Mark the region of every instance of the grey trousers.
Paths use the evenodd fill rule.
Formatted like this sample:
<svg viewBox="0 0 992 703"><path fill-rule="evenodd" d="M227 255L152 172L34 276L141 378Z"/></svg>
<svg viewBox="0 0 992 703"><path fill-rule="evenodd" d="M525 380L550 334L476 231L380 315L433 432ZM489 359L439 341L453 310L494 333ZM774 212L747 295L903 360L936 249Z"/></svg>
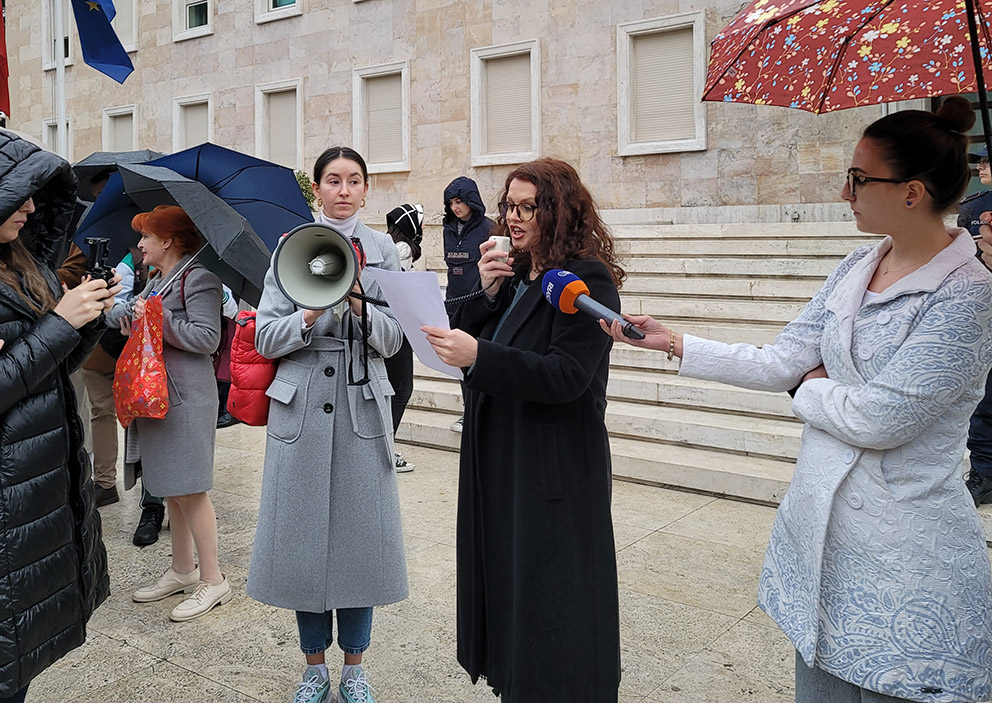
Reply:
<svg viewBox="0 0 992 703"><path fill-rule="evenodd" d="M910 703L905 699L892 697L865 689L844 681L816 667L812 668L807 666L797 651L795 668L796 674L795 699L796 703Z"/></svg>

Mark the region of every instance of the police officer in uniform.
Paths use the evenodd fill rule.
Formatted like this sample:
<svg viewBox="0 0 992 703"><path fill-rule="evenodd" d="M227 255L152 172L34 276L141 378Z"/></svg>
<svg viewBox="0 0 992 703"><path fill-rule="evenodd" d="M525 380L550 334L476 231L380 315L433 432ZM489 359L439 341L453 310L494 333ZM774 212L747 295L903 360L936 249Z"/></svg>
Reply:
<svg viewBox="0 0 992 703"><path fill-rule="evenodd" d="M979 229L981 222L979 218L982 212L992 211L992 189L976 193L966 197L962 201L959 209L958 226L967 228L974 237L980 236ZM977 154L969 154L970 159L977 159L977 167L980 180L983 185L992 185L992 172L990 168L988 152L984 148Z"/></svg>

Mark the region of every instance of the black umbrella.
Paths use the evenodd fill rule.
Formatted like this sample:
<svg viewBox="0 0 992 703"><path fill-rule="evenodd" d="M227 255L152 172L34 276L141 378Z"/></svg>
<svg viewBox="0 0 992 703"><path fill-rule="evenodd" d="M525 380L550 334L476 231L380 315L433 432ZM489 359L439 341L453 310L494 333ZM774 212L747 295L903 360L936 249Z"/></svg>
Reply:
<svg viewBox="0 0 992 703"><path fill-rule="evenodd" d="M179 205L187 214L208 243L196 257L204 266L215 273L238 297L258 306L270 257L268 249L244 218L200 182L188 179L167 168L144 165L119 165L119 172L126 194L144 211L150 210L159 205Z"/></svg>
<svg viewBox="0 0 992 703"><path fill-rule="evenodd" d="M73 170L79 182L77 197L84 201L91 202L95 200L92 191L91 179L102 172L115 170L119 164L141 164L162 157L162 153L151 150L140 150L120 152L95 152L73 165Z"/></svg>

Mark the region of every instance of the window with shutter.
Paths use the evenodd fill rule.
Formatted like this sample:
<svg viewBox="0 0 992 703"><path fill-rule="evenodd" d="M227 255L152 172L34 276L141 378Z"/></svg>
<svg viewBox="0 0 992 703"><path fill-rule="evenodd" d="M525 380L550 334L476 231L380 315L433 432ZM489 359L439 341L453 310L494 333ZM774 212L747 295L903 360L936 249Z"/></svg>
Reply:
<svg viewBox="0 0 992 703"><path fill-rule="evenodd" d="M679 15L618 25L617 36L618 124L618 150L620 155L629 155L704 150L706 146L706 107L699 100L705 75L705 16L703 12L692 12Z"/></svg>
<svg viewBox="0 0 992 703"><path fill-rule="evenodd" d="M136 21L135 4L138 0L114 0L114 5L116 12L112 24L119 39L125 50L132 50L136 48L137 37L136 30Z"/></svg>
<svg viewBox="0 0 992 703"><path fill-rule="evenodd" d="M529 52L512 56L489 59L484 62L485 80L486 152L490 154L501 154L532 151L531 135L531 58Z"/></svg>
<svg viewBox="0 0 992 703"><path fill-rule="evenodd" d="M690 27L668 31L635 36L633 40L633 64L631 93L632 113L632 136L634 141L642 142L692 138L695 134L694 112L693 31Z"/></svg>
<svg viewBox="0 0 992 703"><path fill-rule="evenodd" d="M539 157L541 141L540 79L541 69L539 40L529 40L507 45L471 49L471 150L473 167L526 162Z"/></svg>
<svg viewBox="0 0 992 703"><path fill-rule="evenodd" d="M399 162L403 160L402 73L365 78L367 141L367 154L368 162L377 164Z"/></svg>
<svg viewBox="0 0 992 703"><path fill-rule="evenodd" d="M182 105L184 143L182 148L187 148L199 145L209 141L209 106L208 102Z"/></svg>
<svg viewBox="0 0 992 703"><path fill-rule="evenodd" d="M124 114L114 115L110 117L110 139L111 137L110 151L130 151L135 149L133 137L133 112Z"/></svg>
<svg viewBox="0 0 992 703"><path fill-rule="evenodd" d="M298 153L297 94L295 89L265 93L266 133L268 152L268 160L294 169L298 167L299 158Z"/></svg>

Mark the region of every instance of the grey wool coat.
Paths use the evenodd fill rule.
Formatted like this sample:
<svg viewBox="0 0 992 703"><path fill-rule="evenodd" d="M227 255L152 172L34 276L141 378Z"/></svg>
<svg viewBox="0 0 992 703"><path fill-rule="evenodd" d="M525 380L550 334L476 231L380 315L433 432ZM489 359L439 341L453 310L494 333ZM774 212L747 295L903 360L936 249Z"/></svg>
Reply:
<svg viewBox="0 0 992 703"><path fill-rule="evenodd" d="M131 488L136 482L135 465L140 460L143 487L153 495L163 497L186 495L204 492L212 487L218 399L212 356L220 343L222 286L219 277L195 262L187 270L184 281L178 276L162 295L164 318L163 349L169 392L169 410L164 419L137 418L126 430L125 463L125 487ZM134 303L117 304L108 315L108 324L116 324L121 316L129 315ZM141 294L146 298L163 283L161 276L154 276ZM184 256L175 270L185 265L190 258Z"/></svg>
<svg viewBox="0 0 992 703"><path fill-rule="evenodd" d="M328 309L308 332L303 330L303 311L283 295L270 268L257 314L256 348L264 357L281 359L276 376L267 392L270 402L260 508L246 589L250 597L277 607L312 612L388 604L407 598L408 588L397 485L394 469L390 399L393 393L382 359L398 352L403 339L400 325L384 308L368 305L369 384L349 386L348 365L353 363L357 381L362 377L360 319L346 310L340 320ZM368 266L399 271L398 251L390 238L358 222L354 234L362 240ZM368 296L381 298L381 291L367 271L360 278ZM348 348L348 319L354 324L355 342Z"/></svg>

